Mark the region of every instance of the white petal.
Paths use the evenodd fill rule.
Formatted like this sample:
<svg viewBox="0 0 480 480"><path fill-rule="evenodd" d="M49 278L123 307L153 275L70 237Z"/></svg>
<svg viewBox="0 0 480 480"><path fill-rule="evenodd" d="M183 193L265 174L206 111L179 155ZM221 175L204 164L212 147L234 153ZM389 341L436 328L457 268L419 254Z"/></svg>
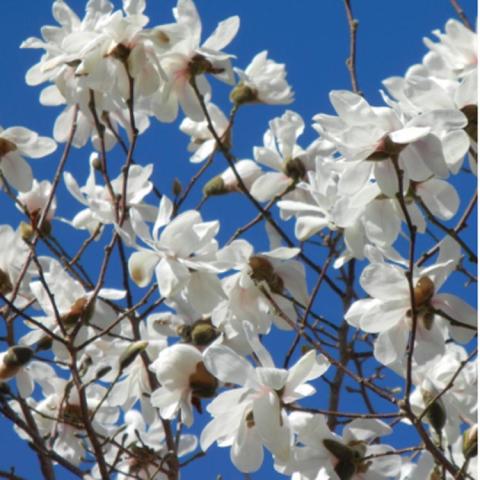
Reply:
<svg viewBox="0 0 480 480"><path fill-rule="evenodd" d="M0 160L0 168L7 181L16 189L22 192L25 192L30 190L32 186L33 178L32 170L29 164L16 152L12 152L3 156Z"/></svg>
<svg viewBox="0 0 480 480"><path fill-rule="evenodd" d="M206 48L219 51L229 44L236 35L238 31L240 24L240 18L237 16L232 16L223 21L219 23L217 27L210 37L203 43L202 48Z"/></svg>
<svg viewBox="0 0 480 480"><path fill-rule="evenodd" d="M391 133L388 135L393 142L401 144L405 144L413 142L423 137L429 133L431 129L428 127L406 127Z"/></svg>
<svg viewBox="0 0 480 480"><path fill-rule="evenodd" d="M129 259L128 266L129 272L131 277L136 284L141 287L146 287L151 282L154 270L159 260L159 256L153 252L140 251L132 254Z"/></svg>
<svg viewBox="0 0 480 480"><path fill-rule="evenodd" d="M204 362L207 369L217 378L223 382L227 383L231 383L244 386L248 378L253 376L254 369L247 360L240 356L228 347L221 345L211 345L204 353Z"/></svg>
<svg viewBox="0 0 480 480"><path fill-rule="evenodd" d="M429 210L437 217L443 220L449 220L455 215L458 210L460 203L460 199L455 188L449 183L440 179L433 178L425 182L418 185L416 191Z"/></svg>
<svg viewBox="0 0 480 480"><path fill-rule="evenodd" d="M241 472L250 473L257 471L261 466L263 462L263 446L259 436L255 428L248 428L245 421L243 421L240 426L238 436L235 440L230 451L230 455L232 462Z"/></svg>
<svg viewBox="0 0 480 480"><path fill-rule="evenodd" d="M284 192L291 184L292 180L283 173L273 172L268 172L256 179L251 188L250 192L255 199L261 202L267 201Z"/></svg>
<svg viewBox="0 0 480 480"><path fill-rule="evenodd" d="M404 299L407 303L409 300L409 296L408 283L404 272L399 268L392 265L382 264L371 264L365 268L361 275L360 282L365 291L371 296L386 301L397 299Z"/></svg>
<svg viewBox="0 0 480 480"><path fill-rule="evenodd" d="M375 162L374 169L374 175L377 182L382 192L386 195L393 198L398 191L398 177L392 162L389 158L387 160Z"/></svg>
<svg viewBox="0 0 480 480"><path fill-rule="evenodd" d="M163 195L160 204L157 217L154 226L153 231L153 235L156 240L158 237L158 232L160 228L168 224L173 213L173 204L169 198L165 195Z"/></svg>

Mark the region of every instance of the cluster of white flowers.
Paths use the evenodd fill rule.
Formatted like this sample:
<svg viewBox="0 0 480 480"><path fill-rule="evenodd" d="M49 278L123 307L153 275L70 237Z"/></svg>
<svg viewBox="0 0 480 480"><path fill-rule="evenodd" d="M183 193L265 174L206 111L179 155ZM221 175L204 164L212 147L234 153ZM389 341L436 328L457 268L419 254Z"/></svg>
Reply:
<svg viewBox="0 0 480 480"><path fill-rule="evenodd" d="M28 85L48 84L39 95L42 105L65 106L52 128L55 141L21 127L0 129L0 181L27 218L16 231L8 225L0 226L0 292L7 325L4 351L0 355L0 383L10 382L0 398L0 412L7 412L21 438L57 453L53 460L83 470L87 478L177 479L181 456L204 453L214 444L229 448L233 465L246 474L262 467L265 449L271 454L276 471L295 480L356 480L458 478L476 475L473 444L476 440L476 372L471 343L476 333L476 310L457 295L449 292L448 277L463 268L463 257L473 260L474 253L449 222L457 216L462 201L450 179L464 170L476 174L477 108L476 34L455 20L449 20L436 42L425 39L429 52L403 76L385 79L384 106L371 106L358 92L332 91L329 96L337 115L315 114L312 126L319 136L304 148L299 143L306 124L299 113L289 110L270 121L261 146L254 146L252 159L235 160L231 135L235 114L247 104L287 105L294 101L284 68L261 51L244 70L232 66L233 55L223 51L238 33L239 17L226 18L203 43L200 17L192 0L178 0L173 23L149 27L145 0L123 0L123 10L116 10L108 0L89 0L83 20L62 0L55 0L52 9L59 26L44 26L41 39L29 38L21 47L44 50L41 60L26 73ZM241 191L258 210L257 222L265 218L270 249L259 252L238 230L226 244L219 244L220 220L205 220L200 210L182 210L177 188L174 199L162 194L158 207L146 198L154 191L154 164L132 159L137 137L146 130L153 116L160 122L174 122L180 107L185 115L179 129L189 137L190 162L200 163L222 152L230 166L203 186L203 199ZM332 371L358 379L347 363L356 359L356 338L371 348L364 356L381 369L391 369L405 393L381 387L374 375L359 384L390 399L390 410L382 417L363 392L368 409L342 415L339 401L330 402L330 410L318 408L343 380L323 378ZM58 141L81 148L91 139L94 150L85 186L64 168L53 182L37 181L24 157L37 158L54 153ZM335 322L313 312L319 284L339 274L345 283L346 267L363 260L359 284L368 298L338 288L346 310ZM395 427L382 421L397 418L432 439L404 452L377 439L393 434ZM59 220L77 232L89 231L76 256L69 256L52 234L52 222ZM315 291L305 269L312 264L303 247L308 241L331 249ZM276 367L267 347L272 332L297 336L282 368ZM62 179L69 193L83 208L70 219L57 217L57 188ZM213 101L210 76L231 85L232 113L227 116ZM416 236L426 237L431 221L445 234L421 259ZM98 279L93 279L79 261L87 248L101 248ZM126 164L110 179L105 163L108 150L124 147ZM336 353L342 328L349 329L353 339L346 357ZM183 431L203 416L209 420L198 435ZM113 277L106 274L113 257L120 262ZM107 232L112 236L100 247L92 242ZM293 222L297 244L285 233ZM279 220L273 218L272 208L277 207ZM43 241L47 250L36 250Z"/></svg>

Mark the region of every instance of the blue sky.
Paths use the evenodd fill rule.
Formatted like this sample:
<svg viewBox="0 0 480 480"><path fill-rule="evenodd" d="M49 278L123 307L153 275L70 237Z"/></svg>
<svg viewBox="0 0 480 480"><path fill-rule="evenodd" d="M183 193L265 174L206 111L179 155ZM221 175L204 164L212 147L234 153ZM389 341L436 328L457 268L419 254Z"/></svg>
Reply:
<svg viewBox="0 0 480 480"><path fill-rule="evenodd" d="M241 68L245 67L256 53L266 48L274 60L287 64L289 81L295 92L296 102L287 107L300 113L308 126L313 115L321 112L332 113L327 94L333 89L350 89L350 79L345 64L348 53L349 37L343 2L339 0L244 0L240 2L220 0L196 0L204 25L204 35L208 35L220 20L237 13L241 18L241 27L238 35L227 50L238 57L235 64ZM410 0L396 1L374 0L352 0L353 10L360 23L358 33L358 78L360 87L371 104L381 104L380 90L382 79L392 75L402 75L411 64L420 62L426 50L421 40L434 29L443 27L447 19L456 15L448 0ZM39 88L29 88L24 81L25 71L39 59L39 51L18 49L20 43L29 36L38 36L41 25L54 24L48 0L2 0L2 15L0 19L0 44L2 48L0 87L0 123L3 127L23 125L44 135L51 135L53 123L59 112L56 108L44 108L38 103ZM170 192L173 176L184 182L199 168L188 163L187 138L178 132L178 123L171 125L153 125L148 134L140 139L137 156L141 163L156 163L155 179L161 191ZM284 107L254 106L241 110L234 132L234 151L238 158L251 158L253 145L260 145L269 120L283 113ZM36 458L5 422L0 418L1 440L0 469L5 470L15 464L18 474L30 479L40 478ZM221 242L228 238L235 228L252 218L255 212L240 197L231 199L212 199L201 212L207 219L222 218ZM225 480L243 478L231 465L227 449L216 449L185 472L184 479L194 478L193 469L207 479L214 479L220 472ZM165 23L171 21L172 0L149 0L147 13L153 23ZM91 150L87 148L73 153L67 166L83 183L88 173L88 157ZM32 166L38 180L52 177L61 148L57 155L36 161ZM62 186L60 194L64 200L59 208L59 215L70 218L80 209ZM215 103L228 110L228 88L212 80ZM66 244L81 242L76 233L61 225L55 226ZM2 206L2 223L17 224L19 217L8 205L9 210ZM258 227L248 238L263 249L267 247L263 230ZM218 157L205 179L211 178L226 167L224 160ZM460 0L470 20L475 21L475 1ZM314 138L313 130L308 127L300 142L305 146ZM460 185L464 202L473 187L472 181ZM82 15L85 2L82 0L67 2ZM251 478L277 478L263 470ZM285 344L279 339L274 353L281 356ZM190 208L197 203L200 193L199 188L193 192ZM88 267L94 272L98 262L90 255ZM462 294L474 302L473 289ZM0 201L6 206L7 200L2 196ZM459 284L453 287L460 291L463 287ZM353 410L347 403L344 410Z"/></svg>

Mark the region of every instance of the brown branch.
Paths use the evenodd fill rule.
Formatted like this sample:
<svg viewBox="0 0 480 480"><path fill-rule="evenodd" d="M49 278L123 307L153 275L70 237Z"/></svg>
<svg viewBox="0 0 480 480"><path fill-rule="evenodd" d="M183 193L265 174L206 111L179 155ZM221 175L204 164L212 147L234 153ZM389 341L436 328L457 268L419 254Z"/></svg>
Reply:
<svg viewBox="0 0 480 480"><path fill-rule="evenodd" d="M350 53L347 59L346 64L350 74L351 83L353 92L361 94L359 89L356 68L357 37L357 32L359 24L358 20L354 18L351 6L351 0L344 0L345 9L348 21L350 36Z"/></svg>
<svg viewBox="0 0 480 480"><path fill-rule="evenodd" d="M465 13L458 1L459 0L450 0L450 2L452 6L461 20L465 27L466 27L472 31L474 31L474 29L468 18Z"/></svg>

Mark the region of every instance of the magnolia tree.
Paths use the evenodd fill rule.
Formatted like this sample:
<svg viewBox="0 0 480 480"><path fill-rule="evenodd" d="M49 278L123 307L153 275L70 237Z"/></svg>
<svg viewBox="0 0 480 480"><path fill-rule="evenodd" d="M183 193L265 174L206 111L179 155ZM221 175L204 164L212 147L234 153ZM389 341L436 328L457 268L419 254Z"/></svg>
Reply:
<svg viewBox="0 0 480 480"><path fill-rule="evenodd" d="M42 85L40 103L62 108L53 126L53 140L18 125L0 130L0 172L4 202L18 208L24 217L20 224L0 226L0 288L2 328L0 363L0 413L37 456L43 478L175 480L201 466L213 449L247 477L267 463L273 476L297 480L476 479L476 312L458 286L476 282L476 251L465 231L476 206L476 191L469 199L463 185L477 173L477 36L455 1L461 20L451 19L424 42L429 51L403 75L383 80L383 105L371 105L358 88L356 73L356 22L349 0L344 0L351 38L348 62L352 89L329 92L335 115L319 113L312 119L317 138L307 146L300 138L306 126L300 114L288 109L267 123L262 145L252 145L251 159L237 159L234 130L242 110L292 104L294 95L283 66L262 50L244 67L227 49L239 28L238 16L221 21L210 36L203 35L199 14L192 0L179 0L168 23L150 26L144 0L124 0L119 11L107 0L89 0L82 19L62 0L51 5L56 25L42 27L41 38L29 37L21 47L39 49L39 60L25 73L28 86ZM175 165L156 164L139 153L142 136L152 122L171 123L178 118L185 137L185 161L196 164L196 172L187 183L176 179ZM218 241L222 217L235 224L228 204L238 200L254 212L248 223L237 223L229 239ZM29 160L44 157L58 166L49 181L35 177ZM216 103L218 81L229 85L230 112L223 111ZM205 214L204 203L217 201L220 195L224 206L217 219ZM73 173L69 156L82 148L83 174ZM152 181L155 170L173 186L163 191ZM158 141L158 149L168 149L168 134ZM224 172L212 177L210 165L220 165ZM0 476L19 480L13 469Z"/></svg>

